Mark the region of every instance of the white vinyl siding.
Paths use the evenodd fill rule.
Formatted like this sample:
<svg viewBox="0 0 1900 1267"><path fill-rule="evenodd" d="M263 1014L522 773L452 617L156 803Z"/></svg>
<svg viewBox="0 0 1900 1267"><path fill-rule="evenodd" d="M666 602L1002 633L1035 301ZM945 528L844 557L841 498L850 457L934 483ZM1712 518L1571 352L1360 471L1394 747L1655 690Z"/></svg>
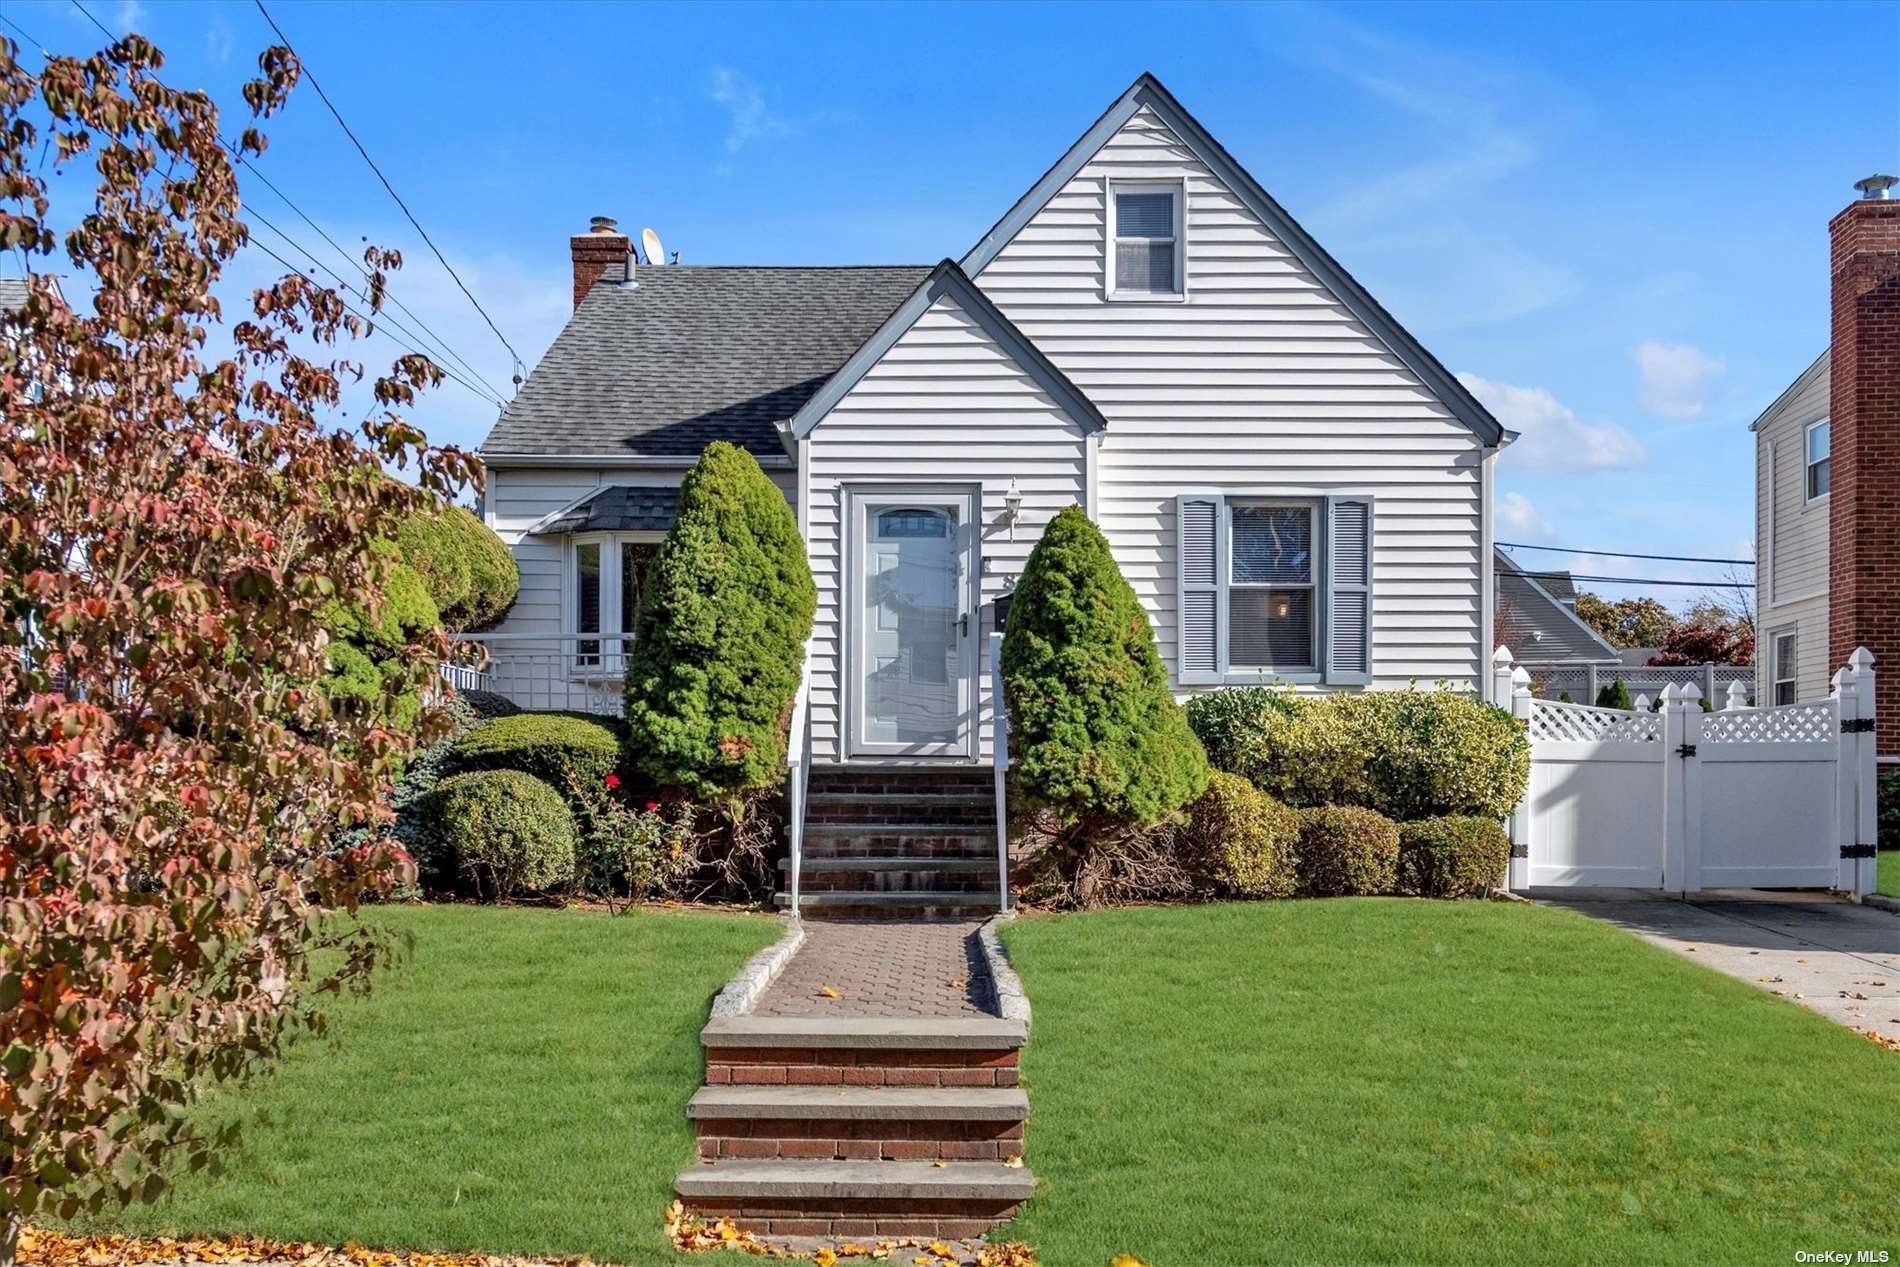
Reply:
<svg viewBox="0 0 1900 1267"><path fill-rule="evenodd" d="M980 485L981 618L977 661L978 734L981 754L989 755L991 719L987 647L995 598L1018 576L1044 525L1063 507L1087 500L1087 439L1081 428L953 298L935 302L813 429L805 441L808 465L807 538L820 600L814 642L811 714L816 758L843 760L841 595L845 592L840 521L843 489L906 483L943 487ZM1004 501L1013 480L1023 502L1014 527L1006 522Z"/></svg>
<svg viewBox="0 0 1900 1267"><path fill-rule="evenodd" d="M1098 406L1109 421L1098 460L1098 516L1124 572L1149 610L1170 672L1176 670L1178 587L1188 603L1205 602L1205 592L1177 584L1176 495L1209 489L1266 499L1316 499L1350 493L1375 499L1371 684L1396 687L1444 679L1462 689L1477 689L1484 661L1481 443L1390 350L1278 241L1261 220L1144 106L1016 235L975 279L988 295ZM1116 181L1180 181L1185 189L1185 300L1169 304L1130 304L1107 299L1107 198Z"/></svg>
<svg viewBox="0 0 1900 1267"><path fill-rule="evenodd" d="M1807 448L1810 429L1828 418L1830 381L1827 358L1823 354L1755 424L1757 453L1756 525L1758 624L1763 631L1794 632L1796 647L1796 700L1801 703L1826 697L1830 689L1829 638L1828 626L1829 498L1808 498ZM1759 703L1774 699L1773 642L1766 636L1758 645L1755 695Z"/></svg>

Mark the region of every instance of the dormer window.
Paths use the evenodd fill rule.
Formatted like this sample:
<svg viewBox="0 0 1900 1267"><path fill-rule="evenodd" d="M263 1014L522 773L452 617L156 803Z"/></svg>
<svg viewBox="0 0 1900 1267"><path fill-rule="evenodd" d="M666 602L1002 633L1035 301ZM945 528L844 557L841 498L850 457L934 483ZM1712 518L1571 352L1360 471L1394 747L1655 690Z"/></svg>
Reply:
<svg viewBox="0 0 1900 1267"><path fill-rule="evenodd" d="M1184 297L1185 275L1183 243L1184 189L1180 182L1114 181L1109 184L1110 252L1108 297L1117 299L1178 300Z"/></svg>

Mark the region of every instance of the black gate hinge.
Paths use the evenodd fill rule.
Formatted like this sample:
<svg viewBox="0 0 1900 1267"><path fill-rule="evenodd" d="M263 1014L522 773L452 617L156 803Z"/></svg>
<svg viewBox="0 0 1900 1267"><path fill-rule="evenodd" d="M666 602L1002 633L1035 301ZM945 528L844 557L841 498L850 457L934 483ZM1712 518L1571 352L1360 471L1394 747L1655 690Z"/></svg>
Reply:
<svg viewBox="0 0 1900 1267"><path fill-rule="evenodd" d="M1678 746L1676 753L1677 757L1686 758L1697 756L1697 747L1695 744L1685 743Z"/></svg>
<svg viewBox="0 0 1900 1267"><path fill-rule="evenodd" d="M1876 729L1876 720L1872 718L1855 718L1841 720L1841 733L1846 734L1873 733Z"/></svg>
<svg viewBox="0 0 1900 1267"><path fill-rule="evenodd" d="M1846 859L1873 858L1877 856L1877 847L1873 844L1842 845L1840 852L1841 858Z"/></svg>

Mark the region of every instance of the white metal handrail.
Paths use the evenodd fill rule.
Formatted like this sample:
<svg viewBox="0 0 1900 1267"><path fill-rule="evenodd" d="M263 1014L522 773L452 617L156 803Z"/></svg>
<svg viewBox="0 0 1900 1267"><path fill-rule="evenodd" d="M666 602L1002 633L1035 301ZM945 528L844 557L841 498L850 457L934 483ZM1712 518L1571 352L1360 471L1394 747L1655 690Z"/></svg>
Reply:
<svg viewBox="0 0 1900 1267"><path fill-rule="evenodd" d="M456 690L480 690L498 693L528 711L576 711L617 717L624 712L623 691L627 653L634 639L624 634L462 634L458 639L483 651L478 664L444 663L439 670L441 678Z"/></svg>
<svg viewBox="0 0 1900 1267"><path fill-rule="evenodd" d="M999 892L999 911L1006 913L1009 909L1008 840L1007 835L1006 779L1009 762L1009 727L1000 664L1004 634L992 633L989 640L991 697L992 701L992 750Z"/></svg>
<svg viewBox="0 0 1900 1267"><path fill-rule="evenodd" d="M802 853L809 772L811 743L809 698L812 680L812 646L808 640L804 656L799 687L794 699L789 729L787 750L789 815L788 830L790 853L789 911L795 918L800 912Z"/></svg>

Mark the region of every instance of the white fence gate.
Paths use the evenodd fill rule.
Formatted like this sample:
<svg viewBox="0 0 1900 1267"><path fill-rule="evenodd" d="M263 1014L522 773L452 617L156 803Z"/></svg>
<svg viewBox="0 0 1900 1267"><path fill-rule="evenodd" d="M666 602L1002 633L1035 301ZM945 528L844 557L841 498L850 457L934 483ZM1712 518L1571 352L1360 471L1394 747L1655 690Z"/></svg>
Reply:
<svg viewBox="0 0 1900 1267"><path fill-rule="evenodd" d="M1631 712L1532 698L1529 675L1501 647L1494 658L1494 690L1526 727L1531 746L1531 777L1526 797L1512 816L1511 886L1608 886L1692 892L1708 888L1834 888L1858 894L1873 891L1876 835L1873 656L1863 647L1835 674L1829 699L1775 708L1749 708L1743 686L1732 684L1722 712L1704 712L1697 685L1668 686L1656 711L1640 696Z"/></svg>

